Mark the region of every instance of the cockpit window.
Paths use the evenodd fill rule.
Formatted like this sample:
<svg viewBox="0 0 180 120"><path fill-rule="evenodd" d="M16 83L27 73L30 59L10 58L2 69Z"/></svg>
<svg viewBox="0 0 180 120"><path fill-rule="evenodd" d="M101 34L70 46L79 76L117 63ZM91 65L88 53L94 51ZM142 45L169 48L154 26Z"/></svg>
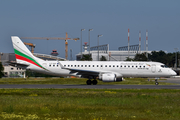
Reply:
<svg viewBox="0 0 180 120"><path fill-rule="evenodd" d="M162 68L169 68L165 65L161 65Z"/></svg>

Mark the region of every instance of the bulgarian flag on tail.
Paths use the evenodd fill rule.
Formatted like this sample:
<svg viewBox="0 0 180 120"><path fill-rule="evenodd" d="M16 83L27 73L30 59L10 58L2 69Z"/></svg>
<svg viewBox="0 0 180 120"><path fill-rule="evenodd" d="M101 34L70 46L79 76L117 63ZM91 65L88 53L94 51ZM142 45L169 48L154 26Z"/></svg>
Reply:
<svg viewBox="0 0 180 120"><path fill-rule="evenodd" d="M39 67L40 68L45 69L43 70L48 70L46 69L37 62L37 61L23 53L15 49L14 50L16 59L17 59L28 62L29 63L33 64Z"/></svg>

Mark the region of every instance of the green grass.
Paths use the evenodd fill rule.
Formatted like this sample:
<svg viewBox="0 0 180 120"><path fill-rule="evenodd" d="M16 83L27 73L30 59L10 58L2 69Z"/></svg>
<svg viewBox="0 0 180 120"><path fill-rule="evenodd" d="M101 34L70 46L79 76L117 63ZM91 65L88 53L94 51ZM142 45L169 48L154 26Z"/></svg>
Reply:
<svg viewBox="0 0 180 120"><path fill-rule="evenodd" d="M25 80L26 79L20 78L3 78L1 79L0 80L0 84L74 84L85 85L87 79L81 78L29 78ZM100 85L105 84L125 84L144 85L142 84L147 85L153 85L155 84L154 79L151 79L149 82L147 78L125 78L125 80L120 82L106 82L98 81L99 86ZM166 83L161 82L160 85L173 85L170 83Z"/></svg>
<svg viewBox="0 0 180 120"><path fill-rule="evenodd" d="M180 90L168 90L164 89L156 90L158 89L153 90L145 89L140 90L132 89L85 89L0 89L0 119L7 119L20 120L29 119L52 120L50 119L59 120L86 120L84 119L93 120L147 120L180 120Z"/></svg>

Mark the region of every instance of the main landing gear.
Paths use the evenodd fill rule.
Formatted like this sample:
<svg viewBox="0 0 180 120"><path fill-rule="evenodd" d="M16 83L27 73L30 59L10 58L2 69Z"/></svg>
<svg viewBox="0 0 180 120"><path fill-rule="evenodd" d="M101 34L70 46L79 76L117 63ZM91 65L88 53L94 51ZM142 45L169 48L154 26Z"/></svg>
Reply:
<svg viewBox="0 0 180 120"><path fill-rule="evenodd" d="M96 85L98 83L97 80L94 79L92 82L90 79L86 81L87 85L92 85L90 84Z"/></svg>
<svg viewBox="0 0 180 120"><path fill-rule="evenodd" d="M155 85L156 85L160 84L158 82L157 83L158 79L157 77L155 80Z"/></svg>

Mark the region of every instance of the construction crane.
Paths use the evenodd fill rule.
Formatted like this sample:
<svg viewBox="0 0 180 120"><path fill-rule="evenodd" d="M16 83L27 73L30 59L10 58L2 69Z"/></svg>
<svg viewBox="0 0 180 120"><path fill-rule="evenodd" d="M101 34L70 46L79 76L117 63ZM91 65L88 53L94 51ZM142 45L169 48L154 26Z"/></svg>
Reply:
<svg viewBox="0 0 180 120"><path fill-rule="evenodd" d="M65 38L55 37L21 37L21 39L35 39L48 40L65 40L65 58L67 61L68 55L68 40L75 40L76 41L80 39L78 38L68 38L68 35L66 31L66 37Z"/></svg>
<svg viewBox="0 0 180 120"><path fill-rule="evenodd" d="M24 42L25 45L29 45L30 48L31 46L31 52L34 53L35 44L31 43L28 43Z"/></svg>

